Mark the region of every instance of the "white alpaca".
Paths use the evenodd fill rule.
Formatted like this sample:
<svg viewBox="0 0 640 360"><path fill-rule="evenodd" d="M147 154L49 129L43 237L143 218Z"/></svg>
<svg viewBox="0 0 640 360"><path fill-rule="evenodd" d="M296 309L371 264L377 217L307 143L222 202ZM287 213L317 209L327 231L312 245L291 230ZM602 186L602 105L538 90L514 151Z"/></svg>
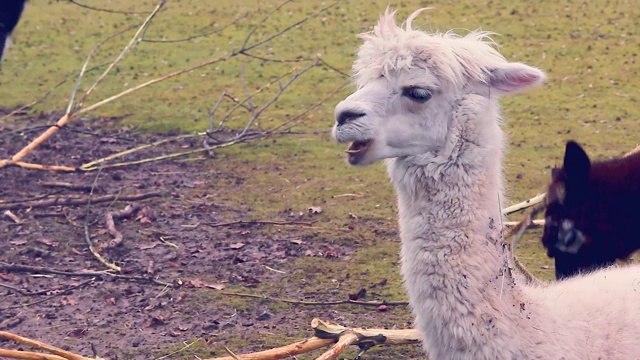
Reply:
<svg viewBox="0 0 640 360"><path fill-rule="evenodd" d="M504 143L498 100L503 95L525 90L542 82L546 76L542 71L520 63L510 63L493 48L487 33L473 32L463 37L448 33L431 34L411 29L411 22L419 11L409 16L404 29L397 26L393 14L387 10L372 33L360 35L364 40L353 67L357 91L336 106L333 134L338 143L350 142L348 160L353 165L367 165L384 158L398 197L402 273L416 319L414 323L424 338L424 348L431 360L474 359L545 359L640 359L640 267L610 269L546 286L533 286L511 273L507 246L501 236L503 181L501 165Z"/></svg>

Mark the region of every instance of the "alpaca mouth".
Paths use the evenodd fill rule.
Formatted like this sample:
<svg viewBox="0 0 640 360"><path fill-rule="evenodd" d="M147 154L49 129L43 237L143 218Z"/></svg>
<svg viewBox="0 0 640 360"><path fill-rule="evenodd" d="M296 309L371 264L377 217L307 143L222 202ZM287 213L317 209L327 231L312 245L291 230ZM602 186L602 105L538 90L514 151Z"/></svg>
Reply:
<svg viewBox="0 0 640 360"><path fill-rule="evenodd" d="M346 151L348 153L349 161L350 163L354 164L358 162L366 152L370 146L372 140L367 140L363 141L354 141L349 147Z"/></svg>

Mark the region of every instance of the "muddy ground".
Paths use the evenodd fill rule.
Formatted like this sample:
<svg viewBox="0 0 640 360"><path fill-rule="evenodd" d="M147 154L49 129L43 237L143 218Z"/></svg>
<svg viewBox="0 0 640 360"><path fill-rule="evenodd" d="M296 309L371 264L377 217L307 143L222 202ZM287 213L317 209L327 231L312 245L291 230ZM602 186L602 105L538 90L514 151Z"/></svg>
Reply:
<svg viewBox="0 0 640 360"><path fill-rule="evenodd" d="M253 294L260 284L279 283L280 296L303 300L319 300L295 283L283 284L279 271L287 262L304 257L324 257L338 264L349 259L355 248L329 241L304 241L304 222L312 221L313 214L283 212L274 222L291 222L286 231L275 232L273 224L250 224L234 223L252 219L251 209L223 200L226 194L242 190L243 176L203 154L102 171L69 173L31 170L13 167L0 170L0 206L23 201L43 201L51 198L121 196L157 193L161 196L135 201L107 201L90 205L33 207L21 206L11 210L15 219L3 214L0 220L0 329L50 343L79 354L92 356L92 345L98 355L110 359L151 359L168 355L168 359L194 359L226 355L221 345L229 345L238 353L263 349L310 335L309 320L318 317L349 325L375 324L375 308L366 312L347 306L275 306L271 301L221 295L230 288ZM146 135L121 125L119 119L81 119L60 131L26 158L27 162L74 166L175 134ZM54 114L20 122L20 126L11 123L0 129L0 158L7 158L44 130L41 125L50 124L58 117ZM201 140L183 139L161 148L154 148L126 157L126 161L201 147ZM130 204L140 207L130 215L114 219L115 228L123 234L122 244L112 246L114 236L107 231L106 213L123 210ZM85 226L97 251L107 261L123 267L117 278L103 273L107 268L89 250L85 234ZM372 358L410 358L417 354L415 347L383 350ZM327 289L322 299L344 300L347 293L357 293L359 289ZM26 347L0 340L1 348L22 349ZM51 182L65 182L80 187L75 189L55 186ZM199 343L174 354L170 354L195 340Z"/></svg>

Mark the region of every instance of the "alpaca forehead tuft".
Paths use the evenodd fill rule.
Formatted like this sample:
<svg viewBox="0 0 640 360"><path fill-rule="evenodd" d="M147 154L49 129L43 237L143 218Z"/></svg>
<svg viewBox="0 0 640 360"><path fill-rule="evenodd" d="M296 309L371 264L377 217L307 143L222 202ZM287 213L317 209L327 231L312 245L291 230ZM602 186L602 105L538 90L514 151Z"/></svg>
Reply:
<svg viewBox="0 0 640 360"><path fill-rule="evenodd" d="M364 40L358 52L358 57L353 66L354 80L357 86L361 87L370 81L382 77L387 77L398 70L420 68L430 71L442 82L462 87L468 80L486 81L486 76L493 68L507 63L506 59L494 48L495 43L490 37L493 33L475 30L464 36L458 35L450 31L442 33L438 32L433 33L412 29L412 23L415 17L425 9L418 10L409 16L403 28L397 25L395 19L395 13L387 9L371 32L358 35Z"/></svg>

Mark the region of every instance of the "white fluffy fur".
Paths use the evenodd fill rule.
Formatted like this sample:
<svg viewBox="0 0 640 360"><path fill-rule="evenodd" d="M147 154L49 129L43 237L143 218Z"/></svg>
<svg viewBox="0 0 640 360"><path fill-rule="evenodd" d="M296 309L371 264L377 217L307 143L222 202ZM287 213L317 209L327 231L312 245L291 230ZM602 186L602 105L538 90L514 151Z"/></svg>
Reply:
<svg viewBox="0 0 640 360"><path fill-rule="evenodd" d="M338 142L368 142L366 152L349 158L353 165L366 165L384 159L398 196L402 273L416 319L414 323L424 338L424 348L431 360L480 359L640 359L640 267L609 269L546 286L528 284L511 273L507 247L501 235L503 191L502 158L504 142L498 103L499 96L525 90L544 81L544 72L526 65L508 62L496 51L486 33L474 32L462 37L450 33L432 34L412 29L411 22L418 12L414 13L403 28L397 26L388 9L372 33L361 35L364 41L354 65L354 79L358 89L336 107L336 115L355 114L334 127L333 134ZM433 97L422 104L406 97L402 90L413 86L429 90Z"/></svg>

